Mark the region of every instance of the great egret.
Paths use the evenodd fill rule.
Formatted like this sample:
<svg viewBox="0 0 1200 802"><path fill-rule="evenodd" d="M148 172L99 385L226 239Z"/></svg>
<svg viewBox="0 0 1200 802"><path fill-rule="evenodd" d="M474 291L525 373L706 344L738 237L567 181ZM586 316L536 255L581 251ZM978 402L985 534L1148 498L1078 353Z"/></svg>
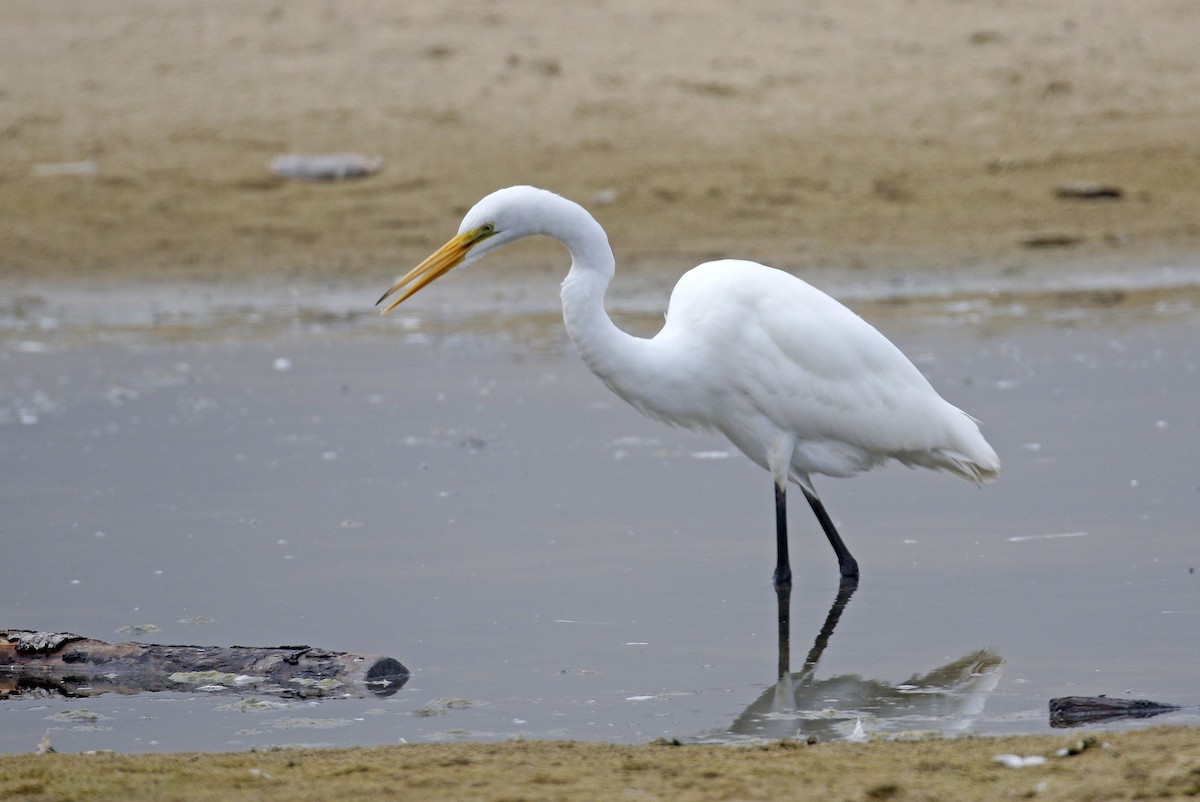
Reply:
<svg viewBox="0 0 1200 802"><path fill-rule="evenodd" d="M453 268L473 262L508 243L532 235L547 235L563 243L573 260L561 290L565 327L583 361L612 391L649 417L688 428L721 432L752 461L769 471L774 481L777 554L775 587L790 587L786 513L786 485L790 479L801 488L835 552L843 578L857 578L859 570L819 498L811 479L813 473L846 478L894 459L906 465L943 470L980 484L998 476L999 460L971 417L942 399L913 364L882 334L839 302L786 272L749 261L723 260L701 264L684 274L671 295L665 324L658 334L646 340L618 330L604 310L604 296L616 266L605 231L583 207L552 192L523 185L500 189L479 201L464 217L457 235L390 287L377 303L403 290L382 312L386 313Z"/></svg>

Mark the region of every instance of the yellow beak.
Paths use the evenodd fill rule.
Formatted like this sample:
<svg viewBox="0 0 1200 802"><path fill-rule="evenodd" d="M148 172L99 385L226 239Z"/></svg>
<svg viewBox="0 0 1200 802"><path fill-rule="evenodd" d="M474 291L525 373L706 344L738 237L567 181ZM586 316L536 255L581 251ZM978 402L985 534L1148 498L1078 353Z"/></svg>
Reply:
<svg viewBox="0 0 1200 802"><path fill-rule="evenodd" d="M411 284L401 295L381 311L381 315L387 313L424 287L460 264L475 244L493 233L490 226L460 234L450 240L400 279L379 298L377 305L402 288Z"/></svg>

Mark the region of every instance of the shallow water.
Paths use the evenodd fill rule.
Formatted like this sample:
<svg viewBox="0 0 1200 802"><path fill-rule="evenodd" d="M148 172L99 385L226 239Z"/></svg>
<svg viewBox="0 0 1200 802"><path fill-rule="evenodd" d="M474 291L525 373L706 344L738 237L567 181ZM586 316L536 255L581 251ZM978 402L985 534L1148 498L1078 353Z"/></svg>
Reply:
<svg viewBox="0 0 1200 802"><path fill-rule="evenodd" d="M44 695L0 701L0 751L30 751L46 732L59 751L240 749L282 744L370 744L524 736L642 742L658 737L728 741L812 733L824 738L912 731L995 733L1046 731L1051 696L1104 694L1199 705L1200 509L1200 313L1168 295L1147 304L1090 300L939 300L935 305L869 304L865 314L910 355L948 399L980 418L1005 464L1000 483L980 489L952 478L894 467L852 480L818 480L822 496L864 570L859 590L832 616L838 589L835 560L807 508L792 504L791 673L779 685L771 482L718 437L694 434L647 421L610 394L576 359L552 314L423 319L293 312L264 327L261 312L238 307L192 328L152 313L135 325L74 329L48 312L10 313L0 358L0 540L9 563L0 590L1 627L66 630L106 640L264 646L295 643L397 657L414 675L390 698L283 701L284 706L249 710L235 697L197 692L65 699ZM824 625L828 641L815 664L804 663ZM119 631L140 624L159 628L142 636ZM1185 711L1153 720L1196 723Z"/></svg>

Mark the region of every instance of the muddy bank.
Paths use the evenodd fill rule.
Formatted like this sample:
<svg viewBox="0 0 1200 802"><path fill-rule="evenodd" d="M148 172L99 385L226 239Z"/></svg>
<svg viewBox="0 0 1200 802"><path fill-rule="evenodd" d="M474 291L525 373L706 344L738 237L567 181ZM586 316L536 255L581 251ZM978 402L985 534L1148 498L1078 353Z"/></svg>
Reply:
<svg viewBox="0 0 1200 802"><path fill-rule="evenodd" d="M430 745L318 751L301 750L215 755L50 755L0 756L0 793L12 800L120 798L130 800L303 800L419 796L423 799L548 799L606 800L621 796L673 800L778 799L853 800L864 799L930 799L987 800L1034 797L1047 800L1160 798L1195 795L1200 774L1200 749L1191 729L1163 728L1134 733L890 742L869 745L844 743L809 745L786 741L754 748L651 745L631 747L567 742L514 742L490 745ZM1000 754L1045 758L1042 764L1010 769L994 759Z"/></svg>

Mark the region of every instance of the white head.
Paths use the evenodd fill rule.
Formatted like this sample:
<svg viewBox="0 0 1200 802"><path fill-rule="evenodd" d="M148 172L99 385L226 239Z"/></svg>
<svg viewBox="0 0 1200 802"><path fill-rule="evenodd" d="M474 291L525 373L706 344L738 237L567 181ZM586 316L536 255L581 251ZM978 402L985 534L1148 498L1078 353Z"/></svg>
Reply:
<svg viewBox="0 0 1200 802"><path fill-rule="evenodd" d="M563 207L572 207L587 215L579 206L549 191L528 186L513 186L493 192L482 199L468 211L459 227L458 234L394 284L376 303L381 303L399 289L408 288L382 311L389 311L442 275L457 267L469 264L506 244L527 236L546 233L546 223L562 215Z"/></svg>

